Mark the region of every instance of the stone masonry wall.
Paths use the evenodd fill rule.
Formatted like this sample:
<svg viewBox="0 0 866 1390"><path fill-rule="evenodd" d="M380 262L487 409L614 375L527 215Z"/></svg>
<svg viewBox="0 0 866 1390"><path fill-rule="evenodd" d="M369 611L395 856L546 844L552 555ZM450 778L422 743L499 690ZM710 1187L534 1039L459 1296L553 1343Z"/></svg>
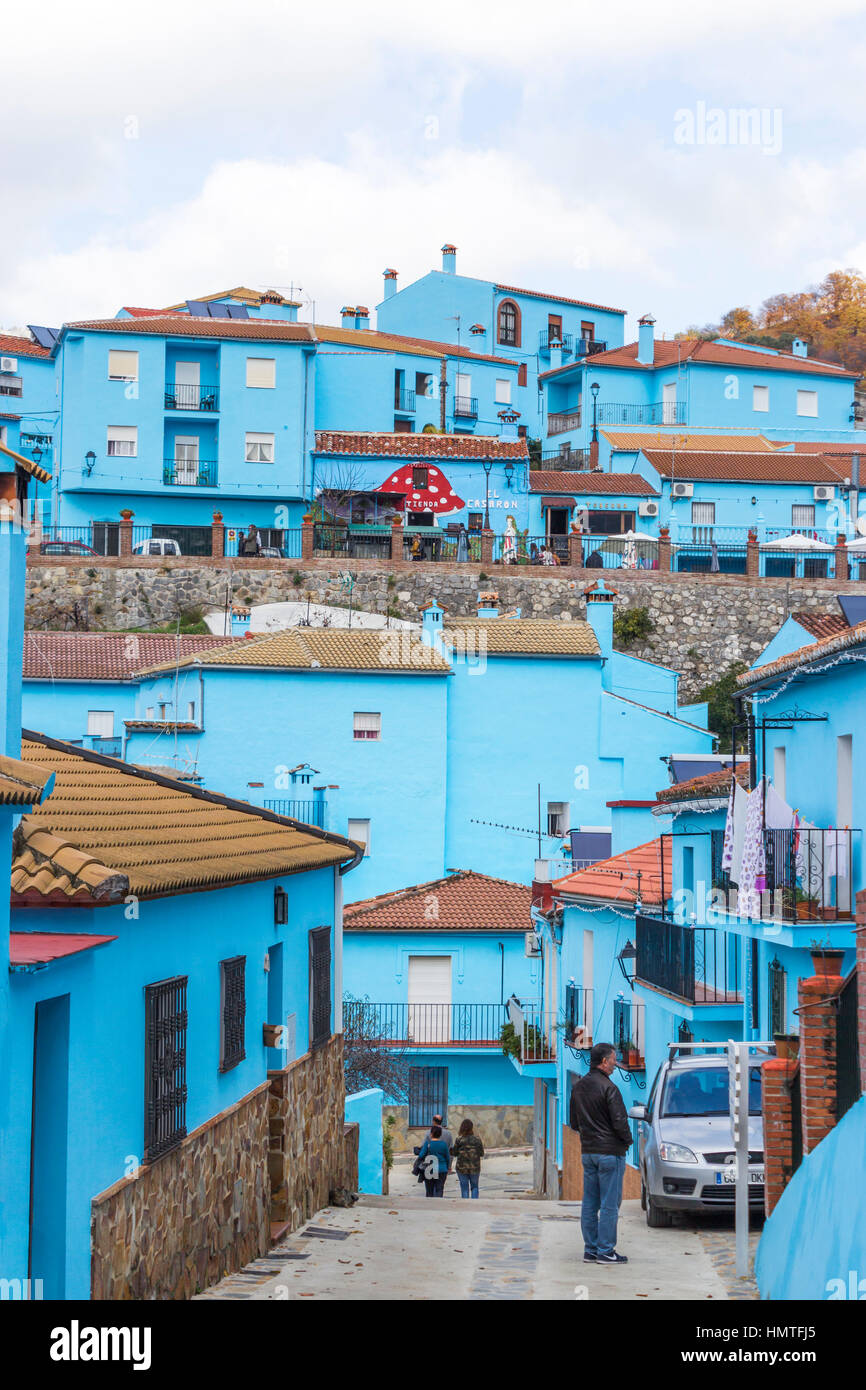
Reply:
<svg viewBox="0 0 866 1390"><path fill-rule="evenodd" d="M583 590L599 579L601 571L562 567L553 573L523 570L517 575L498 565L489 566L485 581L476 565L353 560L345 563L323 559L308 561L173 559L69 561L62 563L31 556L27 579L27 620L29 627L63 628L75 604L93 629L117 630L165 622L187 608L223 609L227 601L249 605L311 598L318 603L346 602L333 580L350 565L355 577L354 606L417 621L421 607L434 597L453 615L474 614L478 587L497 589L503 609L520 607L525 617L584 617ZM604 572L605 581L616 589L623 608L645 607L654 627L648 639L627 648L634 655L676 668L683 675L682 698L690 699L737 660L750 664L790 613L806 607L834 612L837 593L858 592L857 582L812 581L616 570Z"/></svg>
<svg viewBox="0 0 866 1390"><path fill-rule="evenodd" d="M337 1187L357 1191L357 1127L344 1125L345 1096L342 1035L334 1035L324 1046L301 1057L283 1069L270 1073L268 1166L272 1191L271 1215L274 1222L285 1223L294 1231L318 1209L328 1205L330 1192Z"/></svg>
<svg viewBox="0 0 866 1390"><path fill-rule="evenodd" d="M469 1117L487 1149L531 1146L533 1134L533 1106L497 1105L448 1105L448 1127L455 1136L463 1119ZM383 1118L393 1114L396 1121L393 1131L394 1153L410 1152L413 1147L422 1143L427 1131L424 1127L408 1128L408 1106L384 1106Z"/></svg>

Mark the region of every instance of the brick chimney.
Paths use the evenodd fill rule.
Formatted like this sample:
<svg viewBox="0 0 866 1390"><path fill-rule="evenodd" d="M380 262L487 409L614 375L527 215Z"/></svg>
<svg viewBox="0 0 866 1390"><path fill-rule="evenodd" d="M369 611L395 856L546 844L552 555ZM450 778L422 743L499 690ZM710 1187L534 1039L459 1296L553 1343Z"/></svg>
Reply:
<svg viewBox="0 0 866 1390"><path fill-rule="evenodd" d="M383 272L384 284L384 298L392 297L397 291L397 279L398 273L396 269L388 268Z"/></svg>
<svg viewBox="0 0 866 1390"><path fill-rule="evenodd" d="M498 418L500 422L500 437L505 440L516 440L518 437L518 427L517 423L520 418L520 412L510 408L506 408L498 412Z"/></svg>
<svg viewBox="0 0 866 1390"><path fill-rule="evenodd" d="M446 244L441 247L442 255L442 269L444 273L456 274L456 255L457 247L451 244Z"/></svg>
<svg viewBox="0 0 866 1390"><path fill-rule="evenodd" d="M637 361L645 365L652 365L654 361L654 331L655 319L650 315L643 315L639 321L639 331Z"/></svg>
<svg viewBox="0 0 866 1390"><path fill-rule="evenodd" d="M341 310L341 326L344 328L354 328L356 325L356 311L354 307L348 306L343 306Z"/></svg>

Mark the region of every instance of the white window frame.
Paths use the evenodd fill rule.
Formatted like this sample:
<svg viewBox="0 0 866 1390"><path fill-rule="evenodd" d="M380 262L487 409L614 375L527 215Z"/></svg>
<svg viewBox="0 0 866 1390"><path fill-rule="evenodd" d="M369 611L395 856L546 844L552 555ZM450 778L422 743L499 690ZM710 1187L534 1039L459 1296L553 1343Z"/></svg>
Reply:
<svg viewBox="0 0 866 1390"><path fill-rule="evenodd" d="M276 383L276 358L246 357L246 387L254 389L275 389Z"/></svg>
<svg viewBox="0 0 866 1390"><path fill-rule="evenodd" d="M554 838L563 838L568 834L570 817L570 802L548 801L546 805L547 821L547 835Z"/></svg>
<svg viewBox="0 0 866 1390"><path fill-rule="evenodd" d="M249 463L259 463L272 464L275 460L275 434L271 432L265 432L247 431L245 435L245 461ZM266 456L269 450L270 457Z"/></svg>
<svg viewBox="0 0 866 1390"><path fill-rule="evenodd" d="M188 701L187 706L187 718L189 722L195 722L195 714L196 708L195 701Z"/></svg>
<svg viewBox="0 0 866 1390"><path fill-rule="evenodd" d="M761 413L768 413L770 408L769 389L769 385L759 385L757 384L753 385L752 410Z"/></svg>
<svg viewBox="0 0 866 1390"><path fill-rule="evenodd" d="M347 838L363 845L363 857L369 857L371 850L371 823L369 818L348 818Z"/></svg>
<svg viewBox="0 0 866 1390"><path fill-rule="evenodd" d="M353 716L353 739L361 741L373 741L381 738L381 712L374 712L354 711Z"/></svg>
<svg viewBox="0 0 866 1390"><path fill-rule="evenodd" d="M107 438L106 451L108 456L129 458L137 456L138 426L107 426Z"/></svg>
<svg viewBox="0 0 866 1390"><path fill-rule="evenodd" d="M691 525L696 526L715 526L715 503L701 500L693 500L691 504Z"/></svg>
<svg viewBox="0 0 866 1390"><path fill-rule="evenodd" d="M792 504L791 513L791 524L792 530L797 528L808 529L813 529L816 525L814 504ZM798 514L806 513L805 519L798 519Z"/></svg>
<svg viewBox="0 0 866 1390"><path fill-rule="evenodd" d="M139 381L139 354L138 350L116 349L109 349L108 356L108 379L112 381L135 382Z"/></svg>
<svg viewBox="0 0 866 1390"><path fill-rule="evenodd" d="M818 406L818 390L797 389L797 415L802 417L817 418L819 413Z"/></svg>
<svg viewBox="0 0 866 1390"><path fill-rule="evenodd" d="M512 400L511 391L511 380L498 378L495 381L495 402L498 404L510 405Z"/></svg>
<svg viewBox="0 0 866 1390"><path fill-rule="evenodd" d="M87 710L87 735L93 737L110 738L114 737L114 710Z"/></svg>

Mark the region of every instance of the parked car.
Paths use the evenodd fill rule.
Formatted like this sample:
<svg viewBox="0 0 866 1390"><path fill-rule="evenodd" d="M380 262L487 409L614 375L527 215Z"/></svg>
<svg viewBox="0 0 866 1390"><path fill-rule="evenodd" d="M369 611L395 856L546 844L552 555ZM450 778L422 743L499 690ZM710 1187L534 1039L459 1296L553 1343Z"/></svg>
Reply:
<svg viewBox="0 0 866 1390"><path fill-rule="evenodd" d="M266 546L259 552L260 558L276 558L281 559L286 558L284 552L281 548L273 546Z"/></svg>
<svg viewBox="0 0 866 1390"><path fill-rule="evenodd" d="M40 545L40 551L41 555L62 556L99 557L99 552L82 541L76 540L43 540Z"/></svg>
<svg viewBox="0 0 866 1390"><path fill-rule="evenodd" d="M735 1199L735 1158L729 1102L729 1074L725 1051L708 1054L679 1053L675 1046L657 1073L645 1105L633 1105L628 1114L641 1121L639 1140L639 1165L641 1180L641 1202L649 1227L669 1226L674 1212L733 1211ZM763 1211L764 1169L760 1061L749 1067L749 1207Z"/></svg>
<svg viewBox="0 0 866 1390"><path fill-rule="evenodd" d="M153 537L147 540L139 542L133 546L132 551L133 555L164 556L178 557L182 554L178 540Z"/></svg>

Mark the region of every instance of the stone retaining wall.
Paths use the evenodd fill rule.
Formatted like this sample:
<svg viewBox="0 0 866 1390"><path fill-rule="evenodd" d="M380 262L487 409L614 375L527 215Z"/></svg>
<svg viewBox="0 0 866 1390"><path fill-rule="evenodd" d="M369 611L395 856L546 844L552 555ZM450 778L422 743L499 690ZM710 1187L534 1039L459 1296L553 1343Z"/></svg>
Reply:
<svg viewBox="0 0 866 1390"><path fill-rule="evenodd" d="M357 1127L344 1125L345 1095L343 1068L343 1037L336 1034L322 1047L299 1058L280 1071L270 1073L268 1165L272 1192L271 1216L275 1222L288 1223L291 1230L296 1229L317 1210L328 1205L330 1192L338 1187L357 1191ZM349 1129L348 1144L343 1132Z"/></svg>
<svg viewBox="0 0 866 1390"><path fill-rule="evenodd" d="M517 575L501 566L488 566L486 581L474 565L319 559L313 561L142 559L71 560L61 564L49 558L30 557L27 578L27 622L30 627L58 628L67 625L74 604L94 629L122 629L169 621L183 608L223 609L227 601L248 605L303 599L309 594L315 602L345 603L345 596L332 581L349 566L355 575L354 606L417 621L421 606L436 597L452 615L474 614L478 587L497 589L503 608L520 607L525 617L583 617L583 590L599 579L601 571L559 568L554 573L522 570ZM787 580L720 575L703 576L655 571L604 571L604 577L617 591L624 608L646 607L654 629L649 638L628 648L632 654L673 667L683 674L682 696L690 699L736 660L751 664L791 611L811 607L834 612L837 593L864 591L856 582Z"/></svg>
<svg viewBox="0 0 866 1390"><path fill-rule="evenodd" d="M455 1136L463 1119L469 1117L487 1149L497 1148L526 1147L532 1143L533 1127L533 1106L448 1105L448 1127ZM392 1130L394 1153L410 1152L413 1147L422 1143L427 1133L424 1127L408 1127L408 1106L383 1106L383 1119L391 1114L397 1122Z"/></svg>

